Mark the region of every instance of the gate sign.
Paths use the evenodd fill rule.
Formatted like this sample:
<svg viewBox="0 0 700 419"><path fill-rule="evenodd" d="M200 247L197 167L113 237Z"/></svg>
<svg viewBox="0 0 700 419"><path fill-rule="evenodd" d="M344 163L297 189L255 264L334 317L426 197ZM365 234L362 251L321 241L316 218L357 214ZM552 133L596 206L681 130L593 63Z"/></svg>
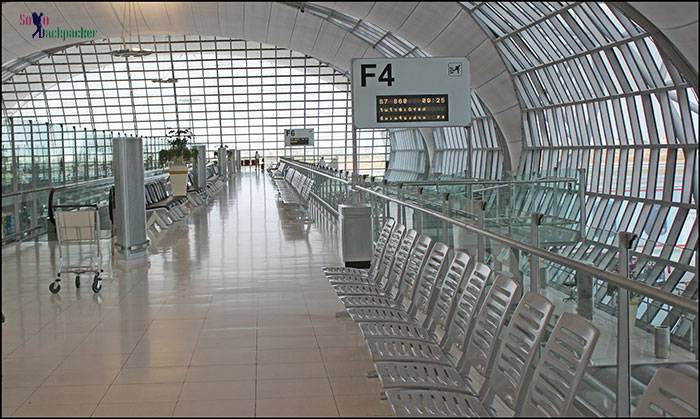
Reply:
<svg viewBox="0 0 700 419"><path fill-rule="evenodd" d="M465 57L430 57L426 58L388 58L352 59L352 101L355 128L441 127L452 126L467 126L471 123L469 63Z"/></svg>
<svg viewBox="0 0 700 419"><path fill-rule="evenodd" d="M314 146L314 129L284 129L285 142L285 146Z"/></svg>

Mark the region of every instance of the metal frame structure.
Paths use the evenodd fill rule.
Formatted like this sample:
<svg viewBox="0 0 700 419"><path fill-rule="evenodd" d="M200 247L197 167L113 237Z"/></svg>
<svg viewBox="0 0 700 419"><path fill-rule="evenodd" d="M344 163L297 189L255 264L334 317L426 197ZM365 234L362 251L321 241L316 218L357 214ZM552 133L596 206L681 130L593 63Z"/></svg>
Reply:
<svg viewBox="0 0 700 419"><path fill-rule="evenodd" d="M5 118L8 124L3 124L2 147L2 197L3 201L2 238L3 242L26 238L27 234L44 230L48 209L47 204L48 192L52 187L75 184L93 180L109 178L112 174L112 138L116 133L60 124L40 123L13 117ZM167 139L163 137L144 137L144 163L146 171L157 168L158 151L167 146Z"/></svg>
<svg viewBox="0 0 700 419"><path fill-rule="evenodd" d="M81 116L89 113L92 129L128 132L138 136L163 136L168 128L192 127L198 143L207 144L210 155L218 145L226 145L241 150L243 159L249 158L257 151L269 159L283 155L283 129L302 125L314 128L318 139L312 154L315 158L336 156L342 168L350 167L347 121L351 112L349 80L333 68L313 58L285 49L255 42L199 36L143 36L126 42L153 50L153 54L127 60L110 55L110 51L122 44L121 40L95 41L69 47L26 67L3 83L3 108L5 115L55 123L73 124L85 123ZM360 141L360 172L381 176L385 167L387 142L385 130L361 130L358 137Z"/></svg>
<svg viewBox="0 0 700 419"><path fill-rule="evenodd" d="M615 270L614 243L617 231L628 231L640 236L630 254L637 258L629 276L650 285L692 298L697 297L698 111L698 93L656 45L651 35L616 8L603 3L574 2L500 3L462 2L463 6L491 38L510 72L523 110L524 148L519 170L524 173L554 169L587 168L586 209L589 233L583 243L558 249L562 255L588 260L604 269ZM692 324L658 305L642 303L642 317L652 325L673 325L675 334L691 334ZM596 303L615 311L617 298L599 283L593 290ZM552 273L554 281L562 283L572 276L560 270ZM668 260L675 265L661 263Z"/></svg>
<svg viewBox="0 0 700 419"><path fill-rule="evenodd" d="M505 143L502 134L491 113L475 92L472 92L472 123L470 127L455 127L444 131L445 142L435 144L435 155L430 163L439 172L445 175L464 173L460 159L468 159L473 169L471 175L477 177L499 179L504 170L511 170L510 165L504 159L503 148ZM337 26L348 31L346 35L352 33L370 45L361 56L365 55L370 48L383 57L426 57L431 56L417 46L389 31L384 30L368 21L344 14L317 3L303 2L303 11L316 15ZM417 149L408 144L402 144L400 138L393 138L389 162L399 161L401 157L394 151L399 151L402 156L411 160L421 160L420 154L425 152L425 148ZM398 165L393 168L394 173L401 173L402 177L414 178L423 173L422 168L416 171L405 165ZM441 159L442 154L458 154L456 159ZM301 4L296 2L284 2L292 7L301 8ZM460 151L454 145L470 144ZM350 71L339 70L350 78ZM472 153L464 154L466 149L470 149ZM408 156L411 152L415 156ZM437 129L432 132L442 131Z"/></svg>

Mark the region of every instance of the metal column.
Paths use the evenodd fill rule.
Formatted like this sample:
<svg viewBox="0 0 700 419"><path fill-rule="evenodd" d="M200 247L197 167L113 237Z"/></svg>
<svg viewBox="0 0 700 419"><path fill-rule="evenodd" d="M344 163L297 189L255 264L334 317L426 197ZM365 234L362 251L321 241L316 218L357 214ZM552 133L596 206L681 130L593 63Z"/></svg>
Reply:
<svg viewBox="0 0 700 419"><path fill-rule="evenodd" d="M630 405L630 378L631 372L630 349L630 339L631 337L629 303L630 297L628 289L618 287L617 358L617 383L616 387L617 401L616 405L618 417L629 417L631 412ZM629 250L631 249L636 238L636 234L625 232L618 232L619 252L618 267L620 275L629 278Z"/></svg>
<svg viewBox="0 0 700 419"><path fill-rule="evenodd" d="M192 149L197 150L197 157L193 163L193 176L195 185L195 188L200 189L206 187L207 176L206 165L206 145L191 145Z"/></svg>
<svg viewBox="0 0 700 419"><path fill-rule="evenodd" d="M217 156L219 169L219 175L225 177L227 177L227 149L223 147L220 147L217 152Z"/></svg>
<svg viewBox="0 0 700 419"><path fill-rule="evenodd" d="M539 257L530 254L530 292L538 293L540 280L540 268ZM539 237L538 226L540 225L543 215L539 213L533 213L531 216L531 244L534 246L539 248Z"/></svg>
<svg viewBox="0 0 700 419"><path fill-rule="evenodd" d="M115 231L115 246L118 252L128 259L146 255L146 251L148 244L146 233L146 228L144 174L142 139L138 137L122 137L113 139L113 165L115 196L114 225Z"/></svg>
<svg viewBox="0 0 700 419"><path fill-rule="evenodd" d="M586 206L585 198L586 186L586 173L584 168L578 169L579 177L579 188L578 195L579 193L580 213L580 223L579 232L582 240L586 235L586 225L587 221Z"/></svg>

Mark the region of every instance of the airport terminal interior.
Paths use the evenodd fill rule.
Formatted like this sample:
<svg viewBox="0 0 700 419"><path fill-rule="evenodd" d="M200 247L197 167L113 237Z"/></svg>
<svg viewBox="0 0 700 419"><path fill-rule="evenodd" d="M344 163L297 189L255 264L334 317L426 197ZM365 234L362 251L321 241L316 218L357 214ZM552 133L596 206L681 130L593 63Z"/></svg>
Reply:
<svg viewBox="0 0 700 419"><path fill-rule="evenodd" d="M470 416L698 417L698 2L2 2L2 417L115 416L264 417Z"/></svg>

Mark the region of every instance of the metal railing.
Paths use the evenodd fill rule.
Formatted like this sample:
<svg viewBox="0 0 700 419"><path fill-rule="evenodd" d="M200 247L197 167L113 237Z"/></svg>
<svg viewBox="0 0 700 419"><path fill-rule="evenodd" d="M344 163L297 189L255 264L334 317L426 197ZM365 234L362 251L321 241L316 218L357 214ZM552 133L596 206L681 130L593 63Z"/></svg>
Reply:
<svg viewBox="0 0 700 419"><path fill-rule="evenodd" d="M631 280L622 275L603 270L596 267L534 246L530 244L517 241L510 238L460 221L436 211L422 207L413 203L390 196L359 185L351 185L351 182L305 164L282 158L286 163L345 184L351 189L374 196L383 200L395 203L403 207L410 208L481 236L501 243L508 246L530 254L590 275L625 289L663 302L672 305L680 307L692 314L698 315L698 302Z"/></svg>
<svg viewBox="0 0 700 419"><path fill-rule="evenodd" d="M577 278L588 278L601 280L609 287L617 287L617 308L616 357L617 375L615 386L616 404L615 409L617 416L629 416L631 412L631 392L630 388L631 372L631 334L634 323L630 323L630 318L636 315L636 311L630 313L630 297L635 294L645 297L659 305L669 305L679 316L692 315L695 320L690 333L691 346L695 351L695 360L698 356L698 301L655 288L644 283L630 279L629 265L631 252L636 235L625 232L618 233L618 272L610 272L584 262L567 257L539 247L538 227L543 219L542 214L532 214L531 231L531 242L527 243L487 230L482 223L483 217L477 221L477 225L470 224L449 215L449 194L445 194L443 201L443 211L440 212L402 198L400 187L396 197L386 194L386 184L382 192L361 185L364 181L355 177L355 183L335 176L333 172L325 172L314 167L285 159L286 163L322 177L330 178L342 184L355 195L353 200L358 203L364 194L371 199L396 204L397 221L406 223L406 209L444 222L441 234L443 240L449 243L446 224L471 232L476 236L477 261L485 262L484 239L489 239L510 248L530 255L530 277L529 292L540 292L540 258L554 264L573 270Z"/></svg>

